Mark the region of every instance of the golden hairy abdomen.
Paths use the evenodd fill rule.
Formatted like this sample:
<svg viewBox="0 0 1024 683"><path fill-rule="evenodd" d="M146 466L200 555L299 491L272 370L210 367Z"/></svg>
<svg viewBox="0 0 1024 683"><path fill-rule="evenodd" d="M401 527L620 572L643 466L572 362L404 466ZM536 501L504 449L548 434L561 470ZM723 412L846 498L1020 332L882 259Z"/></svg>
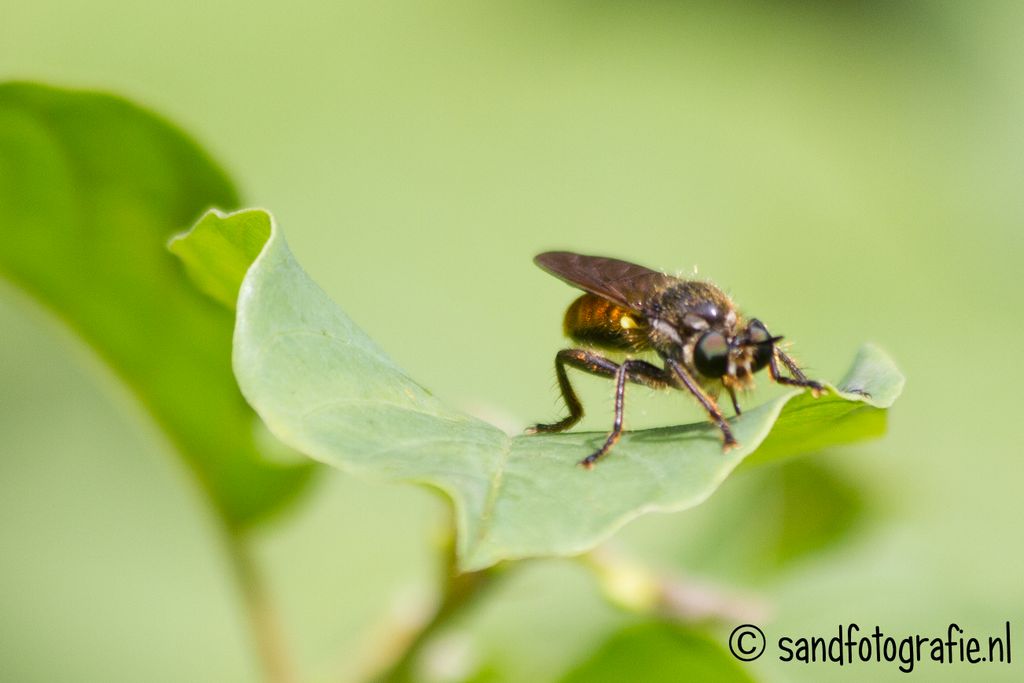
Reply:
<svg viewBox="0 0 1024 683"><path fill-rule="evenodd" d="M578 343L610 350L639 351L648 349L645 322L637 315L605 299L589 293L581 296L568 307L564 319L564 330L566 335Z"/></svg>

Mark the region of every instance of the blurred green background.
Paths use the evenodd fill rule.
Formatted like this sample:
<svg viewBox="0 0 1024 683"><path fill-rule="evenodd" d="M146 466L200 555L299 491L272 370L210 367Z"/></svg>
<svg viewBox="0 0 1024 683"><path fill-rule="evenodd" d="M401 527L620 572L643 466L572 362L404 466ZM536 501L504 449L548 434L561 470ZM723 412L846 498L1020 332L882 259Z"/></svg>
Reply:
<svg viewBox="0 0 1024 683"><path fill-rule="evenodd" d="M820 456L859 485L872 521L847 544L804 559L782 573L760 572L729 551L763 529L720 524L727 511L758 493L755 474L739 476L693 513L641 518L617 535L615 545L654 566L736 584L763 596L773 608L767 634L831 635L839 623L879 624L888 634L942 634L951 620L979 637L1000 632L1005 619L1024 627L1020 438L1010 415L1021 375L1018 262L1024 254L1024 132L1024 7L1019 3L612 2L128 4L100 0L8 6L0 23L0 76L115 91L150 106L186 128L228 168L248 203L273 210L305 269L414 377L445 399L513 431L559 414L551 360L562 343L559 317L574 293L530 264L533 254L551 247L614 255L672 271L698 269L731 291L741 307L793 341L796 355L818 376L837 380L862 340L877 341L897 359L909 380L884 440ZM9 284L0 284L0 676L12 681L247 681L257 676L228 568L197 492L160 435L117 383L67 331ZM308 681L344 680L392 620L428 600L436 572L433 544L446 512L438 497L414 487L372 484L326 470L308 498L264 532L260 547L294 655ZM624 619L573 562L529 563L462 621L452 640L504 680L549 680L572 666ZM773 681L899 679L895 665L797 665L765 657L750 669ZM631 427L700 418L682 397L636 394L628 416ZM922 666L929 680L1020 680L1017 664ZM610 416L609 387L582 379L589 427L604 429Z"/></svg>

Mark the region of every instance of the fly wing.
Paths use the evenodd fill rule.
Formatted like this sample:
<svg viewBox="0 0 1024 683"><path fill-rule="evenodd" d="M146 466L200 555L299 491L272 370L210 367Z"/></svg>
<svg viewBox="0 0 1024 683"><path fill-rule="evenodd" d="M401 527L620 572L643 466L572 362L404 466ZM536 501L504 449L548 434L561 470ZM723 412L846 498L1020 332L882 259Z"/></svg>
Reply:
<svg viewBox="0 0 1024 683"><path fill-rule="evenodd" d="M574 286L641 314L645 313L645 304L652 296L677 280L673 277L635 264L612 258L589 256L568 252L545 252L534 258L535 263L544 270Z"/></svg>

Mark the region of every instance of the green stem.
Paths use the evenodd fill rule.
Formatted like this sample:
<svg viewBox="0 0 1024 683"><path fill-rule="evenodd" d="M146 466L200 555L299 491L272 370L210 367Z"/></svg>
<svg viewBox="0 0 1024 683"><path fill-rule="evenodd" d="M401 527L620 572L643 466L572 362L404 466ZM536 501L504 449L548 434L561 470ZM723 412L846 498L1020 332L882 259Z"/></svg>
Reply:
<svg viewBox="0 0 1024 683"><path fill-rule="evenodd" d="M605 547L580 556L580 561L591 570L606 599L613 604L633 612L658 617L685 624L704 623L758 623L767 618L768 609L763 600L753 595L746 595L708 581L657 572L641 563L628 560Z"/></svg>
<svg viewBox="0 0 1024 683"><path fill-rule="evenodd" d="M384 670L371 678L372 683L407 683L416 680L415 669L420 656L433 637L445 628L468 607L475 603L482 593L491 586L502 571L493 567L475 572L457 573L454 545L449 543L446 552L446 558L443 570L444 580L440 602L434 614L396 656L390 665Z"/></svg>
<svg viewBox="0 0 1024 683"><path fill-rule="evenodd" d="M244 532L234 528L227 528L225 532L227 550L242 597L257 652L266 683L295 683L297 679L290 662L281 629L271 604L266 587L254 560L250 543Z"/></svg>

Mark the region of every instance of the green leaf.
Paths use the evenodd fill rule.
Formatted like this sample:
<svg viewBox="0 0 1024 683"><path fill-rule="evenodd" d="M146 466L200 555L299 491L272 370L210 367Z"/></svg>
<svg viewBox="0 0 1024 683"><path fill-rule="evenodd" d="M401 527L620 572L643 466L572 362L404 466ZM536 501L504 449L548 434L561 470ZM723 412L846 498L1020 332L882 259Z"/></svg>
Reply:
<svg viewBox="0 0 1024 683"><path fill-rule="evenodd" d="M198 292L188 281L179 262L165 250L167 239L211 206L235 207L236 192L222 171L184 134L150 113L114 96L54 89L25 83L0 84L0 272L67 323L137 395L210 495L217 509L232 524L240 527L261 518L298 493L309 478L312 464L283 466L262 456L256 445L258 419L238 392L230 367L232 315Z"/></svg>
<svg viewBox="0 0 1024 683"><path fill-rule="evenodd" d="M691 515L691 524L678 530L676 539L668 544L676 548L675 560L678 565L698 574L739 583L763 580L785 570L809 556L840 545L865 527L871 519L871 499L843 469L823 458L793 458L774 466L764 467L737 478L704 505L699 515ZM730 543L721 542L726 535L730 537Z"/></svg>
<svg viewBox="0 0 1024 683"><path fill-rule="evenodd" d="M810 461L793 461L774 472L780 494L775 504L778 531L773 546L765 549L772 554L765 556L765 565L775 564L779 566L798 560L840 543L856 531L864 522L867 504L862 491L835 469ZM761 512L773 509L767 505Z"/></svg>
<svg viewBox="0 0 1024 683"><path fill-rule="evenodd" d="M670 623L652 622L625 628L612 636L588 659L560 679L560 683L618 683L622 681L642 681L646 683L678 683L682 681L699 681L703 683L742 683L754 680L737 660L726 651L724 647L698 632Z"/></svg>
<svg viewBox="0 0 1024 683"><path fill-rule="evenodd" d="M227 223L217 222L212 214L208 214L187 233L173 237L168 244L170 251L180 258L193 282L204 292L233 311L243 279L250 265L256 258L270 235L270 224L265 215L257 211L239 215L238 220Z"/></svg>
<svg viewBox="0 0 1024 683"><path fill-rule="evenodd" d="M835 391L816 399L808 392L800 392L789 399L784 413L773 427L771 433L743 465L748 466L781 460L796 454L820 450L836 444L845 443L880 436L885 433L887 416L886 408L891 407L902 391L905 380L891 359L879 347L868 344L860 348L847 375L835 386L846 391Z"/></svg>
<svg viewBox="0 0 1024 683"><path fill-rule="evenodd" d="M603 432L510 437L494 427L448 407L411 379L310 280L293 258L280 232L271 226L271 236L245 276L237 306L234 366L243 393L279 440L312 457L345 470L391 480L416 482L440 488L453 500L458 524L457 550L462 570L480 569L505 559L578 554L593 547L629 520L645 512L683 510L706 499L738 464L764 444L767 460L876 435L887 407L898 395L903 379L885 354L871 346L862 351L846 381L848 387L868 392L875 398L832 391L817 400L795 390L733 419L733 430L742 445L723 455L719 433L712 424L704 423L627 433L609 457L590 472L575 464L601 442ZM217 227L225 236L238 234L237 225L261 217L273 226L269 214L254 210L229 215L211 214L203 219L203 232ZM770 435L775 426L788 436L789 443Z"/></svg>

